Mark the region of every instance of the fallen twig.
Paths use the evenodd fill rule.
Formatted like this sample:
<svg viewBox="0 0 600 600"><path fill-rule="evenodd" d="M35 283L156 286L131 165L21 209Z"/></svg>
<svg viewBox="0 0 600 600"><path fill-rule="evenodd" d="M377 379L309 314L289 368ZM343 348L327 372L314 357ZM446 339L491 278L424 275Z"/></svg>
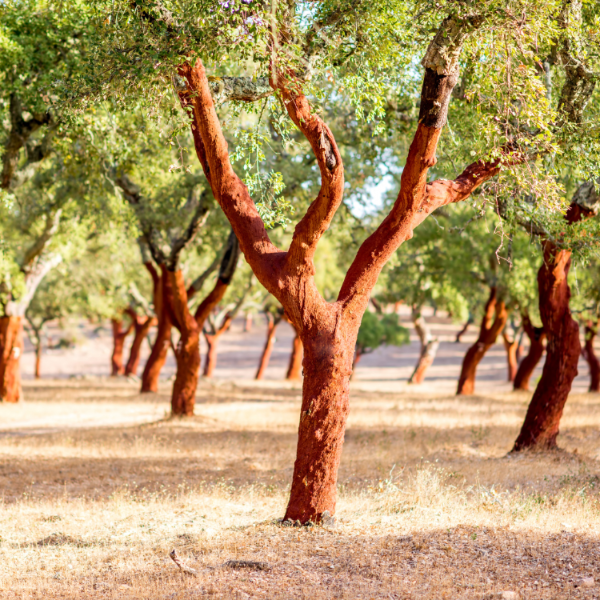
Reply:
<svg viewBox="0 0 600 600"><path fill-rule="evenodd" d="M184 564L178 555L174 548L169 554L170 557L176 565L177 565L181 572L185 573L185 574L197 577L199 573L194 569L189 567Z"/></svg>

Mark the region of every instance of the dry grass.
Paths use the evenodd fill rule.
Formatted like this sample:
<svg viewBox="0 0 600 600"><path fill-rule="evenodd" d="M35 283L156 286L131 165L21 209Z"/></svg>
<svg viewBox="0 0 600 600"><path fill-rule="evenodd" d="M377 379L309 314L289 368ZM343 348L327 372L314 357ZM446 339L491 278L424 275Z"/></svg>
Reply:
<svg viewBox="0 0 600 600"><path fill-rule="evenodd" d="M335 528L283 528L276 519L283 515L295 451L295 434L300 398L296 386L201 385L196 418L186 421L166 420L167 394L146 399L135 394L136 384L92 380L28 386L28 402L20 406L0 405L0 599L8 598L133 598L493 598L508 590L528 599L600 598L600 399L590 394L571 396L560 440L564 452L547 455L506 456L524 413L528 395L510 394L471 398L377 393L363 389L355 391L340 477L338 523ZM173 547L199 577L181 574L167 555ZM267 562L268 569L233 568L231 560Z"/></svg>

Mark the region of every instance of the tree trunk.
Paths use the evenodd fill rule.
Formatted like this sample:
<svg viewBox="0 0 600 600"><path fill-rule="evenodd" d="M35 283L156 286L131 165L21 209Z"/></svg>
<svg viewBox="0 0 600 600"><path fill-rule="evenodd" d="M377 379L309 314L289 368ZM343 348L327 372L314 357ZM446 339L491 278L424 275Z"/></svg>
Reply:
<svg viewBox="0 0 600 600"><path fill-rule="evenodd" d="M256 381L262 379L270 361L270 359L275 341L275 335L278 324L273 318L272 315L268 315L268 321L267 336L257 371L255 377Z"/></svg>
<svg viewBox="0 0 600 600"><path fill-rule="evenodd" d="M42 346L42 340L41 333L37 335L36 345L35 364L35 371L34 375L35 379L41 379L41 368Z"/></svg>
<svg viewBox="0 0 600 600"><path fill-rule="evenodd" d="M181 334L176 353L177 367L176 376L172 392L171 407L173 415L192 416L194 412L196 392L200 366L200 352L199 348L200 332L197 322L189 310L187 302L188 298L182 270L169 271L165 269L162 276L170 281L168 292L165 297L168 308L172 313L171 318Z"/></svg>
<svg viewBox="0 0 600 600"><path fill-rule="evenodd" d="M111 318L113 337L113 350L111 358L111 376L114 377L124 374L124 370L123 359L125 339L127 334L122 328L122 319Z"/></svg>
<svg viewBox="0 0 600 600"><path fill-rule="evenodd" d="M466 333L469 327L473 322L473 319L471 315L469 315L468 319L465 323L461 330L457 333L455 341L455 343L460 343L461 341L462 336Z"/></svg>
<svg viewBox="0 0 600 600"><path fill-rule="evenodd" d="M524 330L529 339L530 343L528 354L524 357L520 364L515 377L513 387L514 390L520 390L529 391L529 381L537 365L544 354L545 348L546 335L543 327L539 328L533 326L528 316L524 314L522 321Z"/></svg>
<svg viewBox="0 0 600 600"><path fill-rule="evenodd" d="M504 329L508 316L504 302L497 300L497 290L493 286L490 291L490 296L486 304L478 339L474 345L468 350L463 361L461 373L458 384L457 395L468 395L474 393L477 366L491 346L495 343L498 335Z"/></svg>
<svg viewBox="0 0 600 600"><path fill-rule="evenodd" d="M207 343L207 352L203 372L203 377L210 378L213 376L217 361L217 347L219 335L217 334L209 334L204 332L205 339Z"/></svg>
<svg viewBox="0 0 600 600"><path fill-rule="evenodd" d="M593 322L589 321L585 327L585 357L588 363L590 372L590 383L589 392L600 392L600 362L597 357L594 348L593 343L597 333L597 328Z"/></svg>
<svg viewBox="0 0 600 600"><path fill-rule="evenodd" d="M134 339L131 346L129 358L125 368L125 376L135 376L138 370L141 354L141 349L143 342L147 337L152 326L156 324L157 320L152 317L148 316L138 317L135 318L134 325Z"/></svg>
<svg viewBox="0 0 600 600"><path fill-rule="evenodd" d="M158 326L156 338L149 358L143 370L141 392L158 392L159 379L160 373L166 361L171 339L172 321L164 301L164 297L168 295L168 289L170 285L170 281L164 276L156 274L155 285L156 285L154 305L158 320Z"/></svg>
<svg viewBox="0 0 600 600"><path fill-rule="evenodd" d="M336 331L321 330L306 332L302 337L304 348L304 370L303 395L298 437L297 453L288 507L284 519L303 524L325 522L335 514L337 474L341 456L346 422L349 411L349 382L352 371L356 335L336 335Z"/></svg>
<svg viewBox="0 0 600 600"><path fill-rule="evenodd" d="M20 367L20 359L24 349L22 329L22 317L14 316L6 316L0 318L0 398L3 402L18 403L22 398L21 380Z"/></svg>
<svg viewBox="0 0 600 600"><path fill-rule="evenodd" d="M519 347L519 339L512 330L512 334L505 329L503 332L503 341L507 356L507 365L508 369L507 376L509 382L514 382L518 368L518 360L517 355Z"/></svg>
<svg viewBox="0 0 600 600"><path fill-rule="evenodd" d="M439 341L434 338L426 321L420 311L413 310L413 323L421 343L421 351L419 359L409 380L410 384L420 384L424 381L426 371L433 363L439 347Z"/></svg>
<svg viewBox="0 0 600 600"><path fill-rule="evenodd" d="M556 447L556 441L559 431L560 420L573 380L577 374L577 365L581 350L578 325L573 319L569 308L570 290L567 279L571 263L571 251L559 249L549 241L544 241L544 261L538 273L539 301L541 318L548 339L546 359L542 375L531 401L520 433L512 450L519 451L532 448L539 449L551 449Z"/></svg>
<svg viewBox="0 0 600 600"><path fill-rule="evenodd" d="M303 345L300 337L296 332L293 342L291 355L286 376L286 380L301 380L302 378Z"/></svg>
<svg viewBox="0 0 600 600"><path fill-rule="evenodd" d="M250 332L252 329L253 320L253 316L252 313L248 312L249 313L246 313L244 329L244 332Z"/></svg>

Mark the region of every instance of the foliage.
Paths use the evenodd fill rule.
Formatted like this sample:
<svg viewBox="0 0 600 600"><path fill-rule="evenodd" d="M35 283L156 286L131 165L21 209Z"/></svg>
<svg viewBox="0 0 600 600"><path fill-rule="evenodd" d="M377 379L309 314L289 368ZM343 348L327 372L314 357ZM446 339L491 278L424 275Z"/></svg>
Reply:
<svg viewBox="0 0 600 600"><path fill-rule="evenodd" d="M359 355L371 352L383 345L401 346L410 343L408 330L399 323L399 318L397 314L386 314L381 316L369 311L365 311L358 334L356 346Z"/></svg>

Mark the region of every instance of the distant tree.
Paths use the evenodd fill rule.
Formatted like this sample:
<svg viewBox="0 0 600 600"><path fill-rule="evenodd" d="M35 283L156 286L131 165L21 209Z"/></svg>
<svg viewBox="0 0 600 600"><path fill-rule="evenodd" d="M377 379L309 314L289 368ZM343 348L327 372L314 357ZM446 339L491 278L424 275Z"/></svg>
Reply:
<svg viewBox="0 0 600 600"><path fill-rule="evenodd" d="M281 306L269 299L266 303L263 310L267 324L267 334L264 346L259 363L258 369L255 376L256 381L262 379L269 364L275 340L275 336L277 328L284 318L284 311Z"/></svg>
<svg viewBox="0 0 600 600"><path fill-rule="evenodd" d="M358 333L353 364L353 371L363 355L373 352L382 345L395 346L402 346L410 343L410 338L408 330L399 323L399 318L397 314L385 314L381 316L368 311L364 315Z"/></svg>

